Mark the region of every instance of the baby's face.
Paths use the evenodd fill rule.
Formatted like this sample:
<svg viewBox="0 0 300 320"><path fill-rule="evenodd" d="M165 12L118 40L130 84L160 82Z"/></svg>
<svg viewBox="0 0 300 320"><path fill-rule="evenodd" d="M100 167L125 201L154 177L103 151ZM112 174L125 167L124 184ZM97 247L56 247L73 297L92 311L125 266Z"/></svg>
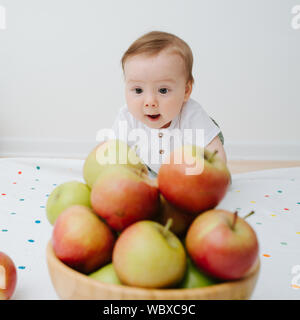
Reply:
<svg viewBox="0 0 300 320"><path fill-rule="evenodd" d="M142 54L130 57L126 61L124 65L125 85L125 93L127 105L132 115L139 120L151 128L167 128L171 122L180 112L184 102L188 100L192 89L192 86L190 82L187 83L183 59L179 55L164 50L157 55L153 56L149 56Z"/></svg>

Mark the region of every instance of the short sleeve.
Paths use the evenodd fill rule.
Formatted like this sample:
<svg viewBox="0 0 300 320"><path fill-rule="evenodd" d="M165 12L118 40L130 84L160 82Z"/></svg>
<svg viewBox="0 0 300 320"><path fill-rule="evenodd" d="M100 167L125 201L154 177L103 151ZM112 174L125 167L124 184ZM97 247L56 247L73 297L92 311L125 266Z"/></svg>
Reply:
<svg viewBox="0 0 300 320"><path fill-rule="evenodd" d="M128 134L130 130L134 128L134 121L133 117L128 110L126 103L125 105L120 108L118 113L114 121L111 129L113 130L116 139L122 140L129 144L130 144L128 140Z"/></svg>
<svg viewBox="0 0 300 320"><path fill-rule="evenodd" d="M204 129L204 143L206 147L220 132L220 129L212 120L206 112L199 103L190 98L183 108L181 116L181 127L188 129Z"/></svg>

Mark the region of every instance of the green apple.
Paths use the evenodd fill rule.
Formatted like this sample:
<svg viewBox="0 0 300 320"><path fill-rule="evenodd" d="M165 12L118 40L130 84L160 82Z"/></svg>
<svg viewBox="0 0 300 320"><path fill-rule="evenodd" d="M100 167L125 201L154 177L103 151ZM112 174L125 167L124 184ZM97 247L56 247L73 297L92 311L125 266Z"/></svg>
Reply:
<svg viewBox="0 0 300 320"><path fill-rule="evenodd" d="M148 175L148 170L146 166L142 161L137 155L135 151L128 146L124 141L120 140L109 140L101 143L92 150L85 160L83 168L83 176L88 186L91 188L97 179L100 174L108 167L117 165L133 167L142 172Z"/></svg>
<svg viewBox="0 0 300 320"><path fill-rule="evenodd" d="M185 273L186 267L186 255L184 247L180 241L169 229L171 218L165 227L156 222L144 220L137 222L131 225L123 231L117 240L113 250L113 264L118 277L123 284L131 286L147 288L160 288L173 287L181 281Z"/></svg>
<svg viewBox="0 0 300 320"><path fill-rule="evenodd" d="M50 222L53 226L60 213L69 207L73 205L82 205L91 208L90 197L91 192L89 187L85 184L81 182L77 181L71 181L62 184L58 186L53 190L48 198L46 208L47 217Z"/></svg>
<svg viewBox="0 0 300 320"><path fill-rule="evenodd" d="M101 282L113 284L121 285L121 282L118 277L115 271L114 267L112 263L111 263L104 266L98 270L88 275L90 277Z"/></svg>
<svg viewBox="0 0 300 320"><path fill-rule="evenodd" d="M182 281L179 286L179 288L199 288L208 286L213 285L219 282L218 280L211 277L200 270L194 265L189 257L187 259L187 269L184 277Z"/></svg>

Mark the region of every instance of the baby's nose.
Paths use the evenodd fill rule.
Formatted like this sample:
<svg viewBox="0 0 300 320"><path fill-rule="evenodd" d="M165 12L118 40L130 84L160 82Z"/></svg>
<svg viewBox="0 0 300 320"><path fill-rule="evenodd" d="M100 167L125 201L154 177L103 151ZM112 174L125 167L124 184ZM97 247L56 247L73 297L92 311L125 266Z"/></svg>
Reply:
<svg viewBox="0 0 300 320"><path fill-rule="evenodd" d="M152 104L147 103L146 102L145 107L153 106L151 107L155 107L158 105L155 103L150 103Z"/></svg>

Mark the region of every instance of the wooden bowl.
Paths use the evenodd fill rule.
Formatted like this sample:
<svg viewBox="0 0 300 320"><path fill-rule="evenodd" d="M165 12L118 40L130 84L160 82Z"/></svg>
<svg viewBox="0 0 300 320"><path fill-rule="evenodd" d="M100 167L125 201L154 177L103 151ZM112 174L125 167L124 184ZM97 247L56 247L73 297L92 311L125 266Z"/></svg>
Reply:
<svg viewBox="0 0 300 320"><path fill-rule="evenodd" d="M260 265L259 260L245 278L239 280L222 283L201 288L189 289L147 289L103 283L102 283L83 274L67 266L57 258L53 250L51 241L49 241L46 252L48 268L52 282L57 294L61 299L74 300L80 299L95 300L135 300L139 299L144 300L234 300L249 299L254 289L258 277Z"/></svg>

